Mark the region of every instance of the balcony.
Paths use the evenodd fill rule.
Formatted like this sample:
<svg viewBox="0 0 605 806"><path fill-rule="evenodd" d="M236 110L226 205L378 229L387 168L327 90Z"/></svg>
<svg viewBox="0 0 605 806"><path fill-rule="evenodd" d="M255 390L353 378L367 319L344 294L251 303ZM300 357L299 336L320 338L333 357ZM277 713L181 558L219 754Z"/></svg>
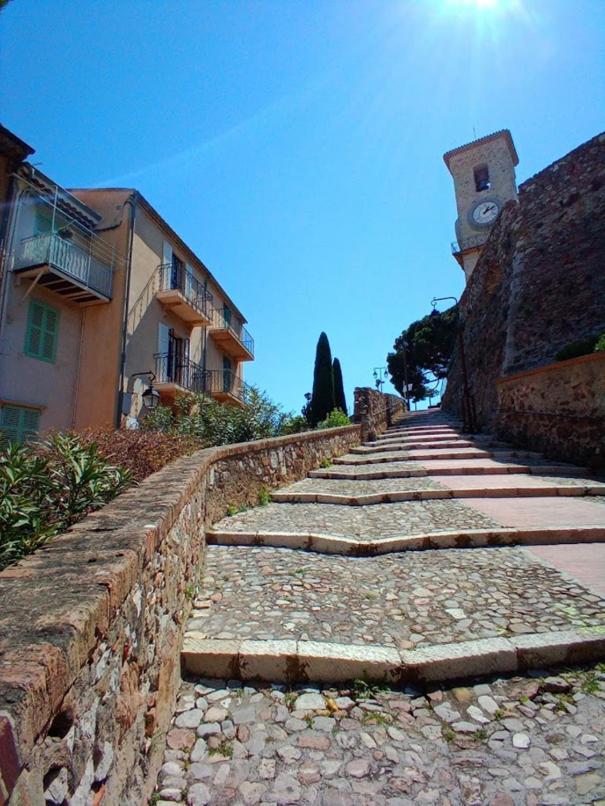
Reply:
<svg viewBox="0 0 605 806"><path fill-rule="evenodd" d="M155 296L162 305L177 316L190 327L202 326L210 324L213 298L191 272L183 267L170 264L163 264L158 267L158 289Z"/></svg>
<svg viewBox="0 0 605 806"><path fill-rule="evenodd" d="M113 275L112 266L113 258L106 254L107 248L100 247L100 241L93 236L86 238L78 235L78 241L72 240L73 235L63 237L56 233L47 233L22 239L16 249L13 270L21 276L35 278L37 283L75 303L82 304L97 304L111 301Z"/></svg>
<svg viewBox="0 0 605 806"><path fill-rule="evenodd" d="M246 398L248 385L231 370L204 370L201 366L187 359L180 359L172 353L155 355L155 378L154 385L164 403L173 403L179 395L189 392L201 394L207 394L219 402L242 407L246 405Z"/></svg>
<svg viewBox="0 0 605 806"><path fill-rule="evenodd" d="M178 396L188 392L204 392L204 371L201 366L189 360L172 353L155 355L155 376L154 387L158 391L163 402L173 402Z"/></svg>
<svg viewBox="0 0 605 806"><path fill-rule="evenodd" d="M214 341L226 354L239 361L248 361L254 359L254 340L247 330L240 324L225 316L224 310L214 309L209 332Z"/></svg>
<svg viewBox="0 0 605 806"><path fill-rule="evenodd" d="M204 377L204 391L212 396L212 398L222 403L244 407L246 404L246 400L248 387L242 379L237 376L232 370L207 370Z"/></svg>

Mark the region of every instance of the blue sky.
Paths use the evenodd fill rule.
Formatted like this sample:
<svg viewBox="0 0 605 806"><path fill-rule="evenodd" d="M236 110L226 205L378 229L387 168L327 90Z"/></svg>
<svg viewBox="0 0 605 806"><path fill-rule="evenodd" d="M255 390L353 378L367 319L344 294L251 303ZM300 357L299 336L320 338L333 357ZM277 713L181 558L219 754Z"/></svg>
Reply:
<svg viewBox="0 0 605 806"><path fill-rule="evenodd" d="M341 364L350 405L353 386L372 384L372 368L381 364L402 328L429 311L431 296L460 295L464 276L449 253L456 211L452 183L441 157L446 150L503 127L511 129L519 155L518 180L525 179L603 129L605 102L605 1L599 0L349 0L185 1L13 0L0 15L0 99L3 123L37 149L33 160L63 186L136 186L209 266L246 314L256 345L256 358L246 375L287 408L299 410L311 385L315 343L324 329Z"/></svg>

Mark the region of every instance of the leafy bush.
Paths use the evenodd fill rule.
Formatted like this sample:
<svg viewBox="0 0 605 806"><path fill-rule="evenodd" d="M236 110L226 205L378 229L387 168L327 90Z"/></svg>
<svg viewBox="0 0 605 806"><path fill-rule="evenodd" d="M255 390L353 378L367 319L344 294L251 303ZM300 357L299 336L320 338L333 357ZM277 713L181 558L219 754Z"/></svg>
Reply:
<svg viewBox="0 0 605 806"><path fill-rule="evenodd" d="M224 405L195 394L182 398L175 414L161 407L146 418L142 426L147 431L159 431L193 439L202 447L209 447L274 437L280 434L283 425L288 417L277 404L273 403L265 393L254 387L249 387L244 408Z"/></svg>
<svg viewBox="0 0 605 806"><path fill-rule="evenodd" d="M341 409L335 408L328 415L324 420L318 423L317 428L320 429L330 428L350 425L351 423L349 418Z"/></svg>
<svg viewBox="0 0 605 806"><path fill-rule="evenodd" d="M594 352L598 352L605 351L605 333L603 333L598 339L596 343L594 348Z"/></svg>
<svg viewBox="0 0 605 806"><path fill-rule="evenodd" d="M585 339L579 340L571 343L565 347L556 354L556 360L561 361L570 359L593 353L596 349L596 345L600 340L598 336L594 335Z"/></svg>
<svg viewBox="0 0 605 806"><path fill-rule="evenodd" d="M191 436L145 430L130 430L122 429L117 431L109 430L91 430L78 434L79 439L85 444L96 444L100 453L104 459L129 471L133 481L139 482L181 456L190 454L205 446L198 440ZM172 419L172 414L168 408L166 410Z"/></svg>
<svg viewBox="0 0 605 806"><path fill-rule="evenodd" d="M301 415L289 415L284 421L281 427L280 434L285 435L294 434L304 432L312 429L305 416Z"/></svg>
<svg viewBox="0 0 605 806"><path fill-rule="evenodd" d="M129 472L108 463L99 453L97 446L93 443L86 445L73 435L55 434L45 441L34 445L19 446L10 444L0 452L0 569L29 554L51 537L63 531L89 512L98 508L117 495L131 480Z"/></svg>

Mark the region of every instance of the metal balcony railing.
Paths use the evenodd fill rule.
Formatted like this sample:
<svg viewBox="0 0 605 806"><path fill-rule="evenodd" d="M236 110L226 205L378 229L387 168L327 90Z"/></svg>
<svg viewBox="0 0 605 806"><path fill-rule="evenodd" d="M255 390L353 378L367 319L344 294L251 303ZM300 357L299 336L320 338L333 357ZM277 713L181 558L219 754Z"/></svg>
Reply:
<svg viewBox="0 0 605 806"><path fill-rule="evenodd" d="M154 354L155 366L156 384L174 384L193 392L201 392L205 391L204 371L202 367L189 359L181 358L176 353Z"/></svg>
<svg viewBox="0 0 605 806"><path fill-rule="evenodd" d="M193 274L190 270L178 265L168 263L158 266L159 290L179 290L191 305L209 318L212 312L213 296Z"/></svg>
<svg viewBox="0 0 605 806"><path fill-rule="evenodd" d="M13 268L17 270L45 264L55 268L84 286L111 300L113 268L95 256L95 246L92 237L88 247L82 242L76 243L55 233L48 233L24 238L18 245Z"/></svg>
<svg viewBox="0 0 605 806"><path fill-rule="evenodd" d="M254 356L254 339L244 326L238 322L230 318L225 316L223 309L214 309L212 320L212 326L215 328L228 330L251 355Z"/></svg>
<svg viewBox="0 0 605 806"><path fill-rule="evenodd" d="M231 370L207 370L205 374L205 392L215 396L228 394L236 398L244 404L246 401L248 387L246 383Z"/></svg>
<svg viewBox="0 0 605 806"><path fill-rule="evenodd" d="M471 248L482 246L487 239L487 234L481 234L458 241L451 242L451 249L453 254L457 254Z"/></svg>

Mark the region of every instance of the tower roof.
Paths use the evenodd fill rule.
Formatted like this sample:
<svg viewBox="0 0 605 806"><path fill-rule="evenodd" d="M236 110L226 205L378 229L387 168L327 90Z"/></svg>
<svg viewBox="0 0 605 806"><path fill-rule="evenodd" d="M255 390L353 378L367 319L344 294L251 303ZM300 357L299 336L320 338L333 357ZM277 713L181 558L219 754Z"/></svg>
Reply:
<svg viewBox="0 0 605 806"><path fill-rule="evenodd" d="M509 150L512 159L513 165L517 165L519 160L511 134L508 129L503 129L470 142L446 152L443 156L444 161L449 170L449 161L453 156L488 142L501 138L505 140Z"/></svg>

